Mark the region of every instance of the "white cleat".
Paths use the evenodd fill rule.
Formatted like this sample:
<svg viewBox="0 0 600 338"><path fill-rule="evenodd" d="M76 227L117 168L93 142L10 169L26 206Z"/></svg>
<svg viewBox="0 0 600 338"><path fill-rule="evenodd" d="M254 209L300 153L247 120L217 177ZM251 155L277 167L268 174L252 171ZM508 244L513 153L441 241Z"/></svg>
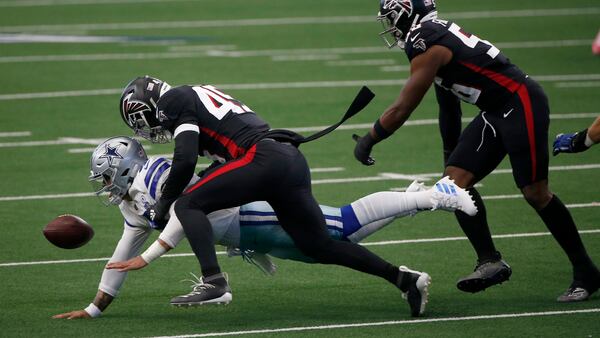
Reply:
<svg viewBox="0 0 600 338"><path fill-rule="evenodd" d="M432 210L440 209L450 211L460 210L470 216L473 216L477 214L477 208L470 194L464 189L455 184L456 183L447 176L435 183L431 189L433 190L431 197L431 199L433 206Z"/></svg>
<svg viewBox="0 0 600 338"><path fill-rule="evenodd" d="M418 180L414 180L406 189L405 192L418 192L427 190L427 188L423 182L419 182Z"/></svg>
<svg viewBox="0 0 600 338"><path fill-rule="evenodd" d="M400 266L399 270L405 274L406 278L411 278L411 282L407 291L402 294L403 298L406 299L409 304L411 311L411 316L416 317L421 316L425 311L426 306L428 302L429 291L429 287L431 284L431 277L425 272L421 272L412 270L405 266Z"/></svg>

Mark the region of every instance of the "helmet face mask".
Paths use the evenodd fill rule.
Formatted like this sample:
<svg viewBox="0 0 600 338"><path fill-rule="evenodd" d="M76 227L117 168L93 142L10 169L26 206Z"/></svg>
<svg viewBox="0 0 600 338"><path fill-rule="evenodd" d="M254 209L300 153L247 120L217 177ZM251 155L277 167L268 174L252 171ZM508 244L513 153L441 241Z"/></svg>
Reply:
<svg viewBox="0 0 600 338"><path fill-rule="evenodd" d="M165 143L171 141L171 134L160 125L157 115L157 102L160 97L171 88L168 84L158 79L147 76L137 78L130 82L123 91L120 102L120 106L121 116L127 125L133 130L135 134L149 140L154 143Z"/></svg>
<svg viewBox="0 0 600 338"><path fill-rule="evenodd" d="M120 204L123 198L127 193L135 177L139 171L147 161L147 156L142 146L137 140L127 137L113 137L100 144L92 154L90 162L90 173L89 180L95 193L104 205L116 205Z"/></svg>
<svg viewBox="0 0 600 338"><path fill-rule="evenodd" d="M416 26L422 21L435 18L437 17L436 6L434 0L380 0L380 10L376 19L382 23L384 30L379 34L390 49L397 46L404 50L406 37L411 29Z"/></svg>

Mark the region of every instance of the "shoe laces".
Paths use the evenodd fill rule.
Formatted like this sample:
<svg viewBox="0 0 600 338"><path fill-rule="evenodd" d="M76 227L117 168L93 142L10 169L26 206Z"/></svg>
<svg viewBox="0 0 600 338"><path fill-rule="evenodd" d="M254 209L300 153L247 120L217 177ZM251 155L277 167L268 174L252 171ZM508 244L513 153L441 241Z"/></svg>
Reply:
<svg viewBox="0 0 600 338"><path fill-rule="evenodd" d="M198 294L205 292L204 291L211 288L215 288L215 285L209 283L205 283L203 279L203 277L199 277L192 272L189 273L192 275L193 279L186 279L181 281L184 282L191 282L192 291L187 295L191 295Z"/></svg>

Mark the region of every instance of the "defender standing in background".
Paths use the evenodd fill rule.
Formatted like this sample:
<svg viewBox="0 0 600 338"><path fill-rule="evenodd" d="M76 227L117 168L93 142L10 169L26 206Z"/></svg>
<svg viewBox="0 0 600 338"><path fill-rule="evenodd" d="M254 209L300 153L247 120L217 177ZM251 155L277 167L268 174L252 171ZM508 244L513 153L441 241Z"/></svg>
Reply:
<svg viewBox="0 0 600 338"><path fill-rule="evenodd" d="M549 115L548 100L541 87L507 59L493 44L463 30L455 23L437 18L436 3L432 0L381 0L378 18L386 28L382 35L390 35L389 47L399 46L405 50L411 65L411 74L399 96L375 123L372 129L358 141L354 153L356 158L366 166L375 163L370 154L373 146L401 127L418 105L431 85L435 82L443 114L449 114L450 125L442 127L442 133L452 144L452 139L443 133L447 130L456 136L456 116L460 116L458 99L476 105L481 111L461 134L455 147L451 144L447 147L452 151L447 161L444 175L449 175L460 186L471 192L478 208L478 215L470 216L456 211L458 221L477 253L478 261L474 273L458 281L457 288L467 292L478 292L508 279L512 272L495 247L490 234L482 199L473 186L495 169L505 156L509 156L516 184L529 204L534 208L569 258L573 267L573 280L566 292L558 298L559 303L585 300L600 287L600 273L585 250L572 217L566 207L548 188L548 137ZM449 98L450 92L458 98Z"/></svg>

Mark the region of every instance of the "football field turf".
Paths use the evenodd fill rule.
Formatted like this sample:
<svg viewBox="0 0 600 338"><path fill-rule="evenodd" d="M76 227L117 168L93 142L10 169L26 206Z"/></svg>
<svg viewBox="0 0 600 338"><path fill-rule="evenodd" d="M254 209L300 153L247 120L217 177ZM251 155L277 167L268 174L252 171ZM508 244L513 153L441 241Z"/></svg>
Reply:
<svg viewBox="0 0 600 338"><path fill-rule="evenodd" d="M433 183L443 169L435 99L432 89L404 127L374 149L376 165L366 168L354 160L352 133L362 134L394 99L408 75L407 59L401 49L388 50L377 36L382 27L375 20L378 0L287 0L215 1L203 0L0 0L0 227L0 337L123 337L236 335L286 337L595 337L600 335L600 294L578 304L558 304L554 299L571 284L570 263L532 208L523 200L514 184L507 159L478 188L486 201L490 226L497 246L514 271L510 281L477 294L465 294L455 287L456 280L472 271L477 258L451 212L427 212L398 220L366 240L364 244L387 260L431 273L433 281L426 315L414 321L399 291L384 281L339 267L275 260L279 271L271 278L238 257L227 258L219 246L221 268L228 272L235 300L229 305L183 309L169 306L170 297L188 292L187 274L199 269L186 240L173 253L182 255L161 258L142 271L131 272L119 296L98 320L52 320L52 315L86 307L95 296L102 269L123 231L119 209L103 207L92 195L88 179L90 154L96 144L111 136L132 134L118 115L118 101L122 87L134 77L148 74L175 84L211 83L249 106L276 128L295 128L306 135L338 120L361 85L367 85L378 95L366 109L330 135L301 147L313 171L313 191L320 204L340 206L372 192L405 188L415 176ZM590 46L600 27L600 3L596 0L506 0L502 1L438 0L439 17L456 21L462 28L490 41L543 86L551 103L550 135L586 128L600 112L600 56L592 55ZM584 153L550 158L550 187L568 205L591 257L600 264L600 145ZM82 248L67 251L53 246L41 235L44 224L64 212L79 215L94 227L95 237ZM144 141L150 155L171 153L173 145L152 145ZM463 105L466 123L478 113L474 107Z"/></svg>

